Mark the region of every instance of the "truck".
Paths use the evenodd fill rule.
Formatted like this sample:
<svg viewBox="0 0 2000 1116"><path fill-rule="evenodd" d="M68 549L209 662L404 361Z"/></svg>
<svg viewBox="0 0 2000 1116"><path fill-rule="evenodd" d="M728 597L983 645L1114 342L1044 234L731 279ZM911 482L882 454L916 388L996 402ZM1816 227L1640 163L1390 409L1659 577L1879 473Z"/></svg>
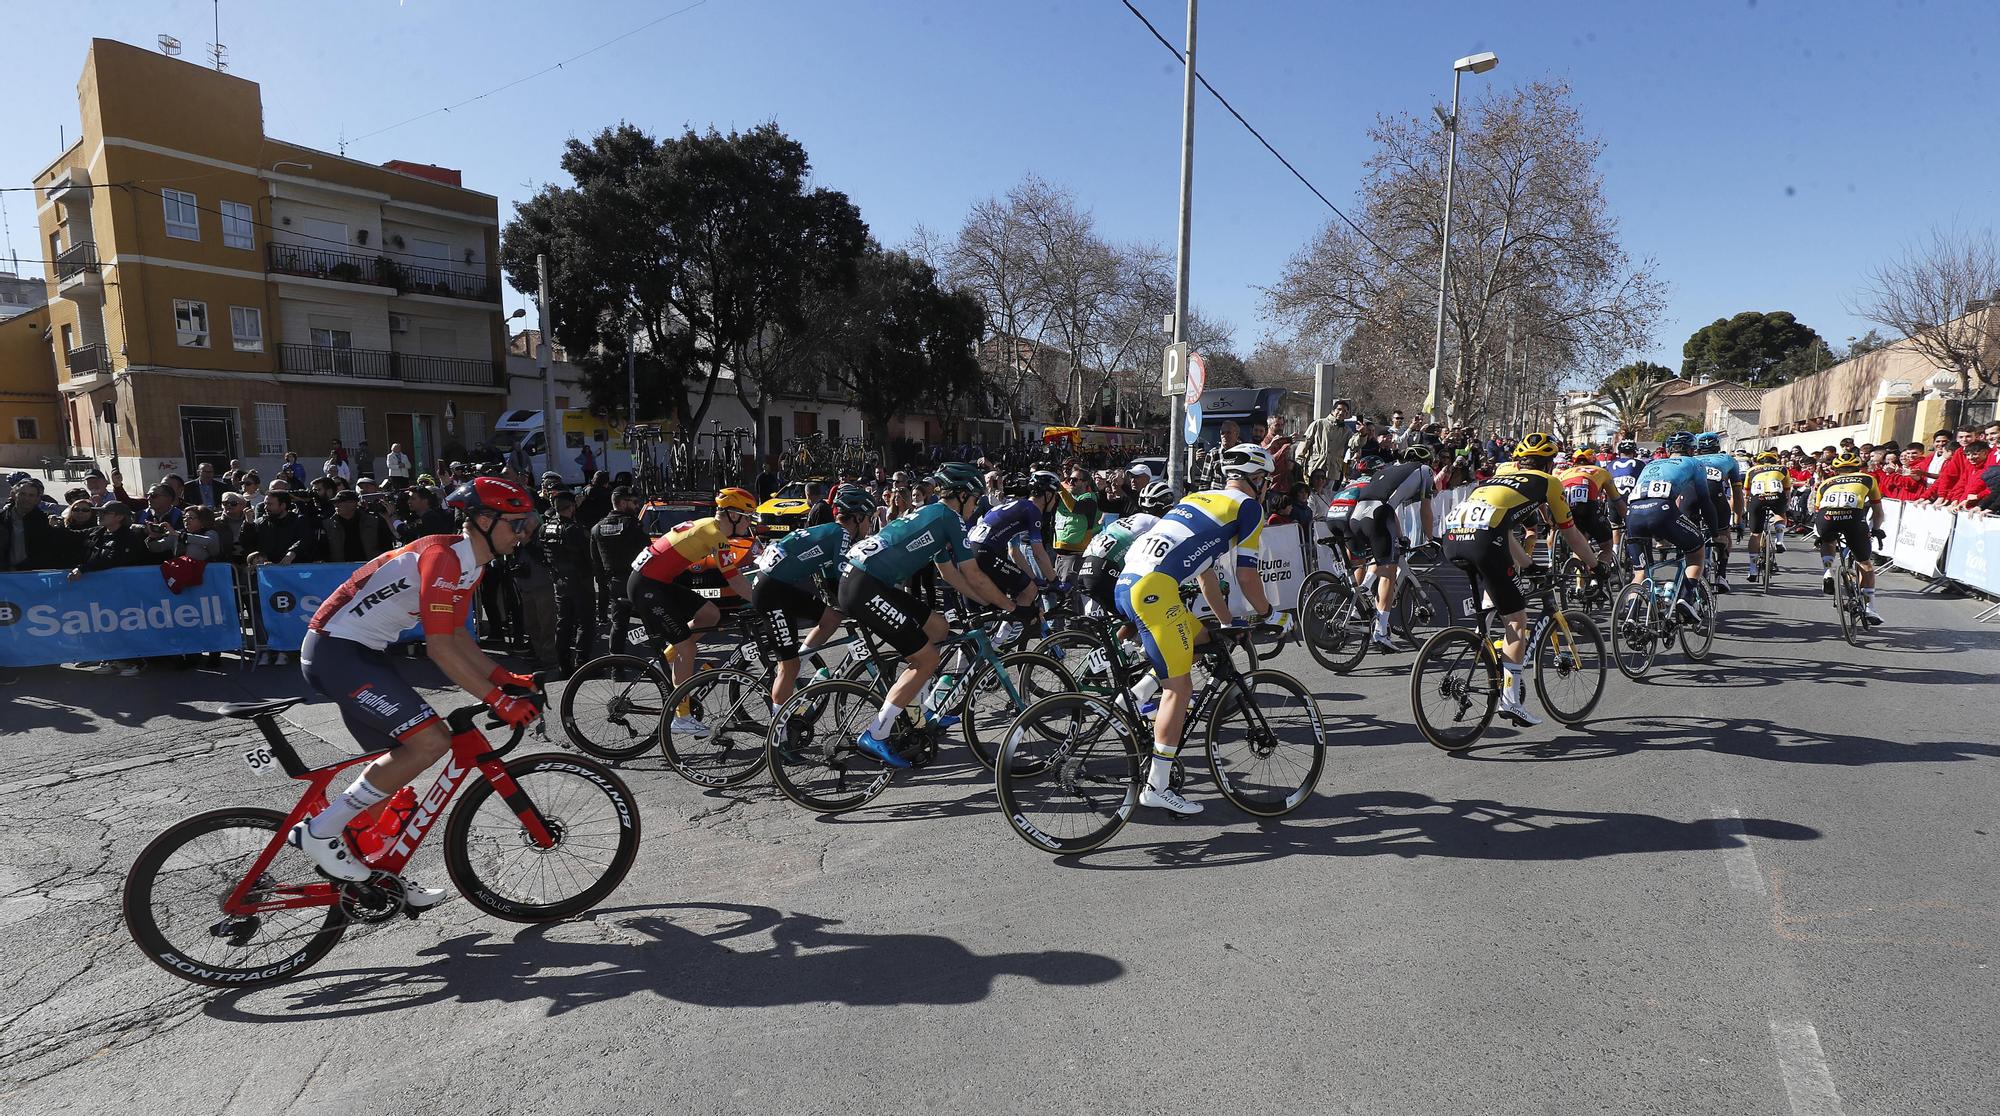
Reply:
<svg viewBox="0 0 2000 1116"><path fill-rule="evenodd" d="M492 447L502 457L511 458L518 447L524 447L530 459L529 475L538 479L545 471L555 471L572 484L588 480L579 458L587 441L595 457L595 467L613 474L633 470L632 456L626 447L622 424L617 421L598 418L586 410L572 409L563 412L564 445L554 464L549 464L543 434L543 412L536 410L514 410L505 413L494 425Z"/></svg>

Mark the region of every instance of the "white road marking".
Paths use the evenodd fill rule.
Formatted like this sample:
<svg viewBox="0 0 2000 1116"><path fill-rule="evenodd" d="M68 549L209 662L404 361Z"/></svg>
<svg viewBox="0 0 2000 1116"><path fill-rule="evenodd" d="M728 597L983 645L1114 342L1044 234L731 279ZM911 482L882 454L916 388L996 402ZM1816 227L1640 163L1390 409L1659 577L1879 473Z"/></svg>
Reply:
<svg viewBox="0 0 2000 1116"><path fill-rule="evenodd" d="M1794 1116L1844 1116L1844 1108L1835 1086L1814 1025L1804 1021L1786 1022L1773 1019L1770 1026L1787 1095Z"/></svg>
<svg viewBox="0 0 2000 1116"><path fill-rule="evenodd" d="M1761 894L1766 893L1767 885L1754 851L1747 839L1740 811L1736 809L1716 807L1711 810L1711 822L1724 841L1721 850L1731 885L1735 889Z"/></svg>

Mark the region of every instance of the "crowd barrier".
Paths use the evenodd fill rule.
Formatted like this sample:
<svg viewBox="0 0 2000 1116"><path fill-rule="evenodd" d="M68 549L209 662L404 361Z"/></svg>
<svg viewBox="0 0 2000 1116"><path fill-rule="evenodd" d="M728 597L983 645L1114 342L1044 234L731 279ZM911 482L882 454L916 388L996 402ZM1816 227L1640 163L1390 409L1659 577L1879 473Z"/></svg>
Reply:
<svg viewBox="0 0 2000 1116"><path fill-rule="evenodd" d="M312 563L287 565L261 564L254 571L256 620L252 649L259 652L272 651L295 652L300 649L310 621L328 594L337 590L362 563ZM414 625L401 634L399 643L413 642L422 638L421 625ZM468 609L467 626L472 627L474 614Z"/></svg>
<svg viewBox="0 0 2000 1116"><path fill-rule="evenodd" d="M208 564L202 583L177 594L169 590L157 565L93 571L72 582L65 570L0 574L0 667L50 666L67 662L134 659L240 650L243 644L237 609L235 570L223 563Z"/></svg>

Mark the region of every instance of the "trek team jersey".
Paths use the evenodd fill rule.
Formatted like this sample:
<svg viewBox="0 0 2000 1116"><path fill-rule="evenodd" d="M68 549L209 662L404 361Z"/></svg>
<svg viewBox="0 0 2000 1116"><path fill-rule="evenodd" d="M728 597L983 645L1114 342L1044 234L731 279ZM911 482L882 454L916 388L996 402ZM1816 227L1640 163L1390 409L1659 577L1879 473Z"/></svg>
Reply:
<svg viewBox="0 0 2000 1116"><path fill-rule="evenodd" d="M1089 493L1074 498L1065 490L1059 493L1059 502L1053 512L1052 548L1058 552L1081 553L1086 549L1100 518L1095 495Z"/></svg>
<svg viewBox="0 0 2000 1116"><path fill-rule="evenodd" d="M848 548L845 559L848 567L862 572L887 585L902 585L929 563L948 560L954 563L971 561L976 553L968 540L964 521L942 502L926 505L887 524L876 534Z"/></svg>
<svg viewBox="0 0 2000 1116"><path fill-rule="evenodd" d="M1567 467L1559 476L1564 498L1571 506L1600 504L1608 502L1610 495L1615 489L1612 476L1605 468L1593 464Z"/></svg>
<svg viewBox="0 0 2000 1116"><path fill-rule="evenodd" d="M1117 519L1097 535L1085 553L1086 557L1101 559L1108 566L1119 566L1131 545L1160 522L1160 517L1149 513L1135 513Z"/></svg>
<svg viewBox="0 0 2000 1116"><path fill-rule="evenodd" d="M1880 488L1874 476L1863 470L1831 475L1820 481L1812 495L1812 508L1829 520L1856 518L1881 500Z"/></svg>
<svg viewBox="0 0 2000 1116"><path fill-rule="evenodd" d="M1711 453L1692 458L1704 468L1713 498L1726 503L1733 488L1742 485L1745 479L1744 467L1740 459L1729 453Z"/></svg>
<svg viewBox="0 0 2000 1116"><path fill-rule="evenodd" d="M1207 569L1228 550L1235 550L1235 567L1257 569L1264 513L1258 500L1250 495L1227 489L1192 492L1166 513L1153 528L1133 542L1127 552L1123 572L1126 577L1159 571L1182 583Z"/></svg>
<svg viewBox="0 0 2000 1116"><path fill-rule="evenodd" d="M1671 499L1676 501L1697 500L1705 508L1709 505L1711 492L1705 468L1697 458L1683 456L1653 460L1640 473L1632 495L1635 500Z"/></svg>
<svg viewBox="0 0 2000 1116"><path fill-rule="evenodd" d="M1514 467L1503 466L1492 478L1475 486L1463 501L1452 509L1445 522L1445 532L1450 538L1464 539L1482 531L1505 532L1520 526L1545 504L1558 530L1572 525L1573 516L1560 484L1551 473L1516 463L1508 463Z"/></svg>
<svg viewBox="0 0 2000 1116"><path fill-rule="evenodd" d="M851 541L846 531L837 523L828 523L791 532L763 551L756 568L761 576L809 589L816 579L834 580L836 568Z"/></svg>
<svg viewBox="0 0 2000 1116"><path fill-rule="evenodd" d="M379 556L355 571L339 589L325 599L308 624L310 629L380 651L398 640L404 631L419 621L426 637L464 629L473 591L484 570L474 560L471 541L461 536L440 534L423 537Z"/></svg>
<svg viewBox="0 0 2000 1116"><path fill-rule="evenodd" d="M1753 467L1748 473L1747 482L1749 497L1754 500L1782 500L1790 488L1790 478L1786 469L1781 465L1767 464Z"/></svg>
<svg viewBox="0 0 2000 1116"><path fill-rule="evenodd" d="M647 578L665 583L673 582L691 566L705 559L715 558L723 576L733 576L746 554L727 546L729 531L717 517L705 517L677 524L636 556L632 568Z"/></svg>
<svg viewBox="0 0 2000 1116"><path fill-rule="evenodd" d="M967 534L968 541L980 550L1004 554L1017 540L1026 546L1042 542L1042 511L1029 497L1011 498L996 506L979 518Z"/></svg>
<svg viewBox="0 0 2000 1116"><path fill-rule="evenodd" d="M1610 477L1613 488L1628 500L1632 498L1632 490L1645 463L1637 458L1618 457L1609 462L1605 469Z"/></svg>

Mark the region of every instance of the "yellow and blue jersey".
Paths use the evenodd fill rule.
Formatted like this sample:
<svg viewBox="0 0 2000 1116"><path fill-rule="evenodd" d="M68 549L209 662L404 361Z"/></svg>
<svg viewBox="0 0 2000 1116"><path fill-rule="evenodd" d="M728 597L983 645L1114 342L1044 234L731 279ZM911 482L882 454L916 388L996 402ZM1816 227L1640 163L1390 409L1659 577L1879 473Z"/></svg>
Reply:
<svg viewBox="0 0 2000 1116"><path fill-rule="evenodd" d="M1234 551L1236 568L1256 569L1264 515L1258 500L1248 494L1224 489L1194 492L1185 497L1150 530L1132 543L1125 556L1123 573L1128 579L1156 571L1182 583L1204 571L1228 552Z"/></svg>

